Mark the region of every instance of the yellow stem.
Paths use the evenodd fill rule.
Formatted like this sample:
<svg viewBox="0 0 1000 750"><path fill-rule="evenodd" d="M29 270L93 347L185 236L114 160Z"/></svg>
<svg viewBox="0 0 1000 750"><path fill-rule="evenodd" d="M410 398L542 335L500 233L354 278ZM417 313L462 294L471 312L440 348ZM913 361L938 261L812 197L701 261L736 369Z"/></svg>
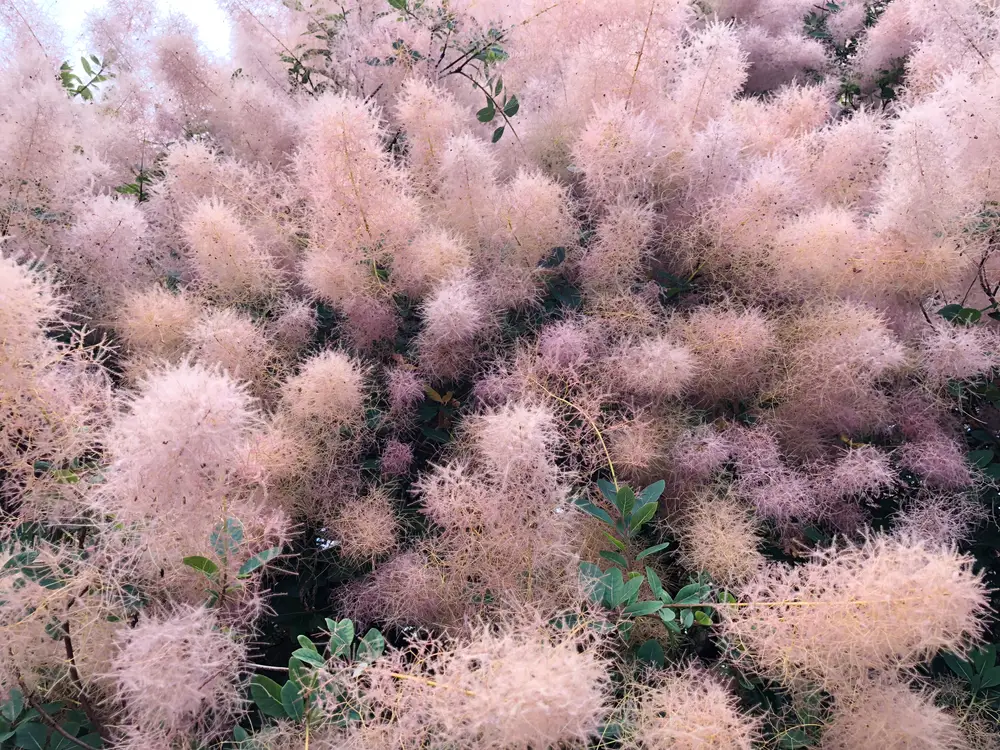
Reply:
<svg viewBox="0 0 1000 750"><path fill-rule="evenodd" d="M605 454L614 485L618 487L615 469L606 444L601 432L594 420L580 407L570 401L559 396L551 392L541 383L533 378L529 379L550 397L572 408L582 415L593 429L598 439Z"/></svg>

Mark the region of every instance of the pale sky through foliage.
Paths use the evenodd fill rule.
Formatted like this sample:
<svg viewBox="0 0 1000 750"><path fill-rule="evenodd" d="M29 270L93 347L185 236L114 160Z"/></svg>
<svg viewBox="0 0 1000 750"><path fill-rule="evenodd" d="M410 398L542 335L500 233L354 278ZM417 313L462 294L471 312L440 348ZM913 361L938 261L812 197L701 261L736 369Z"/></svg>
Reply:
<svg viewBox="0 0 1000 750"><path fill-rule="evenodd" d="M181 14L189 18L198 28L200 43L213 54L223 56L228 53L230 44L230 27L228 18L215 0L152 0L158 7L161 16L173 13ZM86 15L90 12L103 6L106 0L48 0L42 4L62 28L67 49L75 55L97 53L97 51L85 49L85 43L80 39Z"/></svg>

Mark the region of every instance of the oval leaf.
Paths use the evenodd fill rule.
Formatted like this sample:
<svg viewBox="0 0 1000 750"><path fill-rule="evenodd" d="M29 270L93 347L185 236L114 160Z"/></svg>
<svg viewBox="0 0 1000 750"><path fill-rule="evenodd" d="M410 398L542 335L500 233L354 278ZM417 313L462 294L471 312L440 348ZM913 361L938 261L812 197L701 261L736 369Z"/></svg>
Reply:
<svg viewBox="0 0 1000 750"><path fill-rule="evenodd" d="M27 750L42 750L46 747L46 743L49 735L49 729L43 724L32 722L25 722L18 726L15 733L15 746Z"/></svg>
<svg viewBox="0 0 1000 750"><path fill-rule="evenodd" d="M355 638L355 630L353 622L349 619L343 619L337 622L327 618L326 622L330 633L330 641L328 646L332 659L348 653L349 649Z"/></svg>
<svg viewBox="0 0 1000 750"><path fill-rule="evenodd" d="M183 564L201 572L210 578L213 578L219 570L218 565L204 556L189 556L182 559Z"/></svg>
<svg viewBox="0 0 1000 750"><path fill-rule="evenodd" d="M615 563L627 569L628 564L625 558L619 553L611 551L602 551L598 554L603 558Z"/></svg>
<svg viewBox="0 0 1000 750"><path fill-rule="evenodd" d="M281 704L288 717L296 721L300 721L304 715L304 702L299 690L298 685L289 679L280 689Z"/></svg>
<svg viewBox="0 0 1000 750"><path fill-rule="evenodd" d="M500 140L503 135L505 130L505 126L500 126L494 130L491 140L492 143L496 143Z"/></svg>
<svg viewBox="0 0 1000 750"><path fill-rule="evenodd" d="M582 498L578 498L574 502L575 507L613 527L615 522L608 513L603 509Z"/></svg>
<svg viewBox="0 0 1000 750"><path fill-rule="evenodd" d="M286 718L287 714L282 703L282 688L274 680L262 675L255 675L251 682L251 696L263 715L279 718Z"/></svg>
<svg viewBox="0 0 1000 750"><path fill-rule="evenodd" d="M641 601L629 605L623 610L623 614L638 616L644 616L654 614L663 608L663 602L659 601Z"/></svg>
<svg viewBox="0 0 1000 750"><path fill-rule="evenodd" d="M632 514L629 524L632 531L637 531L655 515L657 508L657 502L651 502L637 507Z"/></svg>
<svg viewBox="0 0 1000 750"><path fill-rule="evenodd" d="M323 658L317 651L301 648L296 650L292 653L292 657L312 666L321 667L326 663Z"/></svg>
<svg viewBox="0 0 1000 750"><path fill-rule="evenodd" d="M368 662L372 662L379 658L384 652L385 644L384 638L379 630L371 628L362 639L358 647L357 658L362 661Z"/></svg>
<svg viewBox="0 0 1000 750"><path fill-rule="evenodd" d="M649 639L642 644L637 650L636 655L639 660L652 666L659 668L663 668L665 662L663 649L659 642L654 639Z"/></svg>
<svg viewBox="0 0 1000 750"><path fill-rule="evenodd" d="M496 111L491 101L488 105L477 112L477 119L483 123L489 123L495 118Z"/></svg>
<svg viewBox="0 0 1000 750"><path fill-rule="evenodd" d="M614 484L603 479L598 479L597 482L598 487L605 499L614 504L616 501L618 489Z"/></svg>
<svg viewBox="0 0 1000 750"><path fill-rule="evenodd" d="M666 548L670 546L671 542L666 542L646 548L636 556L636 561L642 560L649 555L665 550Z"/></svg>
<svg viewBox="0 0 1000 750"><path fill-rule="evenodd" d="M509 118L515 116L519 109L519 102L516 95L512 95L505 105L503 110L505 115Z"/></svg>
<svg viewBox="0 0 1000 750"><path fill-rule="evenodd" d="M640 504L658 501L665 488L665 480L660 480L643 489L640 493L639 498Z"/></svg>
<svg viewBox="0 0 1000 750"><path fill-rule="evenodd" d="M241 578L246 577L267 563L267 562L281 554L281 547L275 547L263 551L255 555L242 564L237 575Z"/></svg>

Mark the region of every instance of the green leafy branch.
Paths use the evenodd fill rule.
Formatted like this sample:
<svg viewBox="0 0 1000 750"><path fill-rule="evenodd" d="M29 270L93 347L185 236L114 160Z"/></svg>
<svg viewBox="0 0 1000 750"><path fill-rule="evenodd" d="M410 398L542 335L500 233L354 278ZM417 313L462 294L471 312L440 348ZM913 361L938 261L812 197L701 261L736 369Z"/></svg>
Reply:
<svg viewBox="0 0 1000 750"><path fill-rule="evenodd" d="M298 635L299 648L295 650L289 660L289 678L283 685L263 675L254 675L250 685L251 696L263 716L279 719L288 719L305 725L306 731L321 722L325 712L319 710L318 700L322 691L323 703L327 708L334 699L340 704L339 719L342 723L361 720L360 713L337 700L335 683L330 681L322 682L317 671L331 661L345 661L354 665L353 676L358 677L385 652L385 639L379 630L371 627L362 638L356 638L354 623L349 619L335 620L325 618L330 640L322 650L306 635ZM241 739L240 732L236 732L236 738Z"/></svg>
<svg viewBox="0 0 1000 750"><path fill-rule="evenodd" d="M228 518L217 526L210 537L210 543L221 562L221 566L207 557L199 555L183 557L183 564L205 575L212 585L207 606L221 608L227 595L243 589L243 582L283 552L281 547L269 548L255 554L241 564L236 575L236 580L230 581L228 559L237 552L244 539L243 525L236 519Z"/></svg>
<svg viewBox="0 0 1000 750"><path fill-rule="evenodd" d="M113 77L111 73L106 72L110 65L108 60L101 61L96 55L91 55L88 60L87 56L80 59L84 73L91 78L85 83L77 74L73 72L73 68L68 61L64 61L60 67L59 77L63 87L71 97L80 96L87 101L91 101L97 85L106 81ZM95 73L92 64L98 68Z"/></svg>
<svg viewBox="0 0 1000 750"><path fill-rule="evenodd" d="M600 557L615 564L604 571L596 564L584 561L579 564L580 573L593 601L608 609L617 611L619 616L616 627L624 640L628 641L636 617L657 616L671 633L679 634L696 625L711 626L714 606L706 601L712 592L712 586L700 582L690 583L671 595L653 569L646 565L644 573L631 569L633 564L667 548L670 543L666 542L646 547L630 561L627 542L633 539L655 515L665 484L662 480L643 489L638 495L627 485L616 486L605 480L598 480L599 491L612 505L615 514L582 498L575 500L576 507L610 527L603 533L616 549L600 551ZM648 583L654 599L641 601L638 597L644 581ZM647 642L640 649L640 658L656 659L655 653L641 653L655 648Z"/></svg>

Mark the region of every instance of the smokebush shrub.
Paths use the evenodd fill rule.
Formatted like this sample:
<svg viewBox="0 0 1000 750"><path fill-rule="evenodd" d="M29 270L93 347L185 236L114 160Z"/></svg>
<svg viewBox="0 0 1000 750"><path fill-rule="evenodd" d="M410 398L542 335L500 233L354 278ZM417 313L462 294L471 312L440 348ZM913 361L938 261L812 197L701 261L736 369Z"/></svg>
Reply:
<svg viewBox="0 0 1000 750"><path fill-rule="evenodd" d="M750 748L987 748L1000 746L998 509L1000 472L1000 269L998 37L995 7L978 0L574 0L359 0L219 0L233 28L227 56L207 55L186 18L164 16L143 0L111 0L88 15L80 60L36 0L3 0L0 16L0 430L0 748L475 750Z"/></svg>

